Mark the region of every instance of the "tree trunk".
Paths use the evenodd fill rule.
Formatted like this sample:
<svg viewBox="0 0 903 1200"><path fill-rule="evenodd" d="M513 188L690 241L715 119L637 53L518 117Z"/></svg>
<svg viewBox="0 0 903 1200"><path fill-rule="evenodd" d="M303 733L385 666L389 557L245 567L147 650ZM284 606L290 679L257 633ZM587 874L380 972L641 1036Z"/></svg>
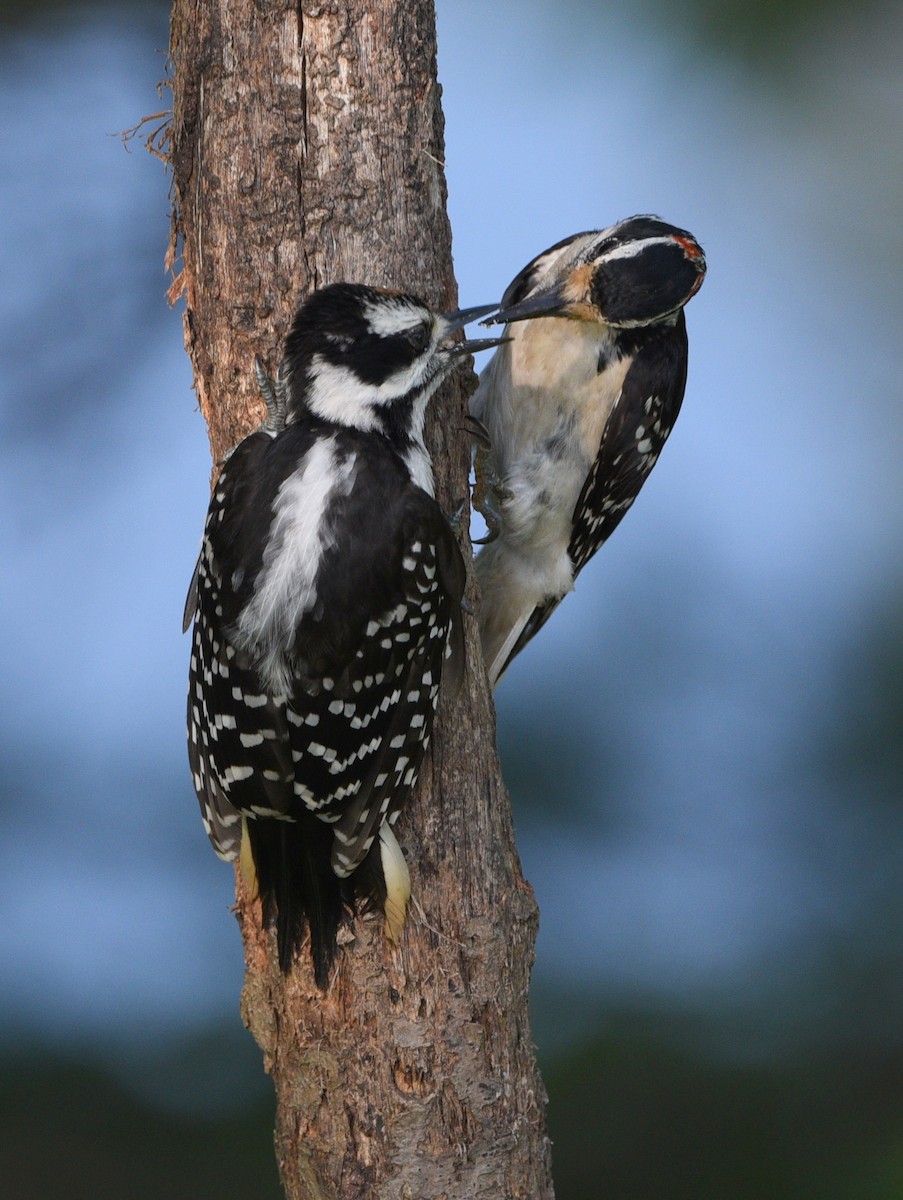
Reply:
<svg viewBox="0 0 903 1200"><path fill-rule="evenodd" d="M260 908L236 882L247 966L242 1010L276 1084L276 1143L283 1183L289 1200L552 1198L543 1088L535 1064L528 1017L528 983L538 919L532 892L521 876L494 747L494 722L473 616L468 616L468 676L459 698L444 697L416 794L395 829L411 866L413 897L403 942L395 949L384 938L381 920L357 918L340 951L336 976L325 996L316 988L306 958L285 978L278 968L273 937L261 929ZM435 19L432 0L341 0L295 5L246 0L175 0L172 20L174 231L181 242L185 337L215 462L262 418L251 369L255 353L275 367L285 331L299 299L321 284L342 279L411 290L441 310L456 306L443 168L443 124L436 73ZM429 438L436 465L438 499L448 511L467 494L469 451L462 425L469 380L457 378L433 400Z"/></svg>

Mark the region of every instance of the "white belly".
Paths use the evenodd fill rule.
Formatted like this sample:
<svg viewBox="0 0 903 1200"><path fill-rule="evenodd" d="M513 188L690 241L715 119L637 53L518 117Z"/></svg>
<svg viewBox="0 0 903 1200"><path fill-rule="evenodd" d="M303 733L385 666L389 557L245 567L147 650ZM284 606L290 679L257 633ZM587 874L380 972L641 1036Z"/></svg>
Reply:
<svg viewBox="0 0 903 1200"><path fill-rule="evenodd" d="M599 358L610 342L610 333L605 325L550 317L509 326L512 342L500 348L484 373L473 403L473 412L485 423L491 439L493 464L503 488L511 494L499 502L503 526L500 538L525 590L541 599L562 595L572 587L571 565L567 553L574 511L585 480L597 455L605 424L619 395L629 363L625 358L598 371Z"/></svg>

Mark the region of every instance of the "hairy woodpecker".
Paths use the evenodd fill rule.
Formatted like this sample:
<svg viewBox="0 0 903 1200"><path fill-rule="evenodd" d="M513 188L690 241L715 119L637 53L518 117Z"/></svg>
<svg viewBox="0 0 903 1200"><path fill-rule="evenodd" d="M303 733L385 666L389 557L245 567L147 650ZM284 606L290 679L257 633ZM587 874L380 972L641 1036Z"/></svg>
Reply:
<svg viewBox="0 0 903 1200"><path fill-rule="evenodd" d="M653 468L678 415L687 377L687 337L683 307L701 286L705 271L704 253L692 235L653 216L638 215L600 231L580 233L561 241L532 260L511 283L495 316L483 324L509 323L509 342L498 349L482 374L470 410L487 428L492 449L478 451L476 505L481 492L490 533L476 563L482 596L481 637L490 682L494 686L511 660L539 630L572 586L578 573L617 526Z"/></svg>
<svg viewBox="0 0 903 1200"><path fill-rule="evenodd" d="M426 403L461 355L500 344L498 338L456 342L452 336L491 307L438 315L413 296L340 282L313 293L295 314L275 386L257 364L257 376L270 412L266 422L228 454L214 490L183 624L194 621L188 699L188 756L207 834L222 859L240 858L248 880L261 896L265 921L276 928L280 966L287 972L309 926L315 978L325 988L336 950L336 934L346 908L383 908L389 939L398 940L410 891L408 868L391 828L414 785L430 736L442 676L453 683L461 665L464 567L454 536L434 497L432 464L423 437Z"/></svg>

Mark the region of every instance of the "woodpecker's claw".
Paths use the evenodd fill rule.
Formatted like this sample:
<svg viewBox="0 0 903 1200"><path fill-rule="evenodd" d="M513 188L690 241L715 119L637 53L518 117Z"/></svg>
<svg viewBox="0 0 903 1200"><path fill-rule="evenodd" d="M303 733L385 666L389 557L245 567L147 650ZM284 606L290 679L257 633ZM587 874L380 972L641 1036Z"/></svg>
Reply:
<svg viewBox="0 0 903 1200"><path fill-rule="evenodd" d="M484 424L475 417L470 414L466 414L464 418L464 430L481 446L488 450L491 448L491 441L489 433Z"/></svg>
<svg viewBox="0 0 903 1200"><path fill-rule="evenodd" d="M498 483L497 476L491 464L491 439L488 431L483 423L471 414L466 414L465 419L465 429L476 443L474 459L475 481L473 492L473 505L483 516L489 530L486 537L472 540L474 545L481 545L493 541L498 537L501 518L490 493L494 491Z"/></svg>
<svg viewBox="0 0 903 1200"><path fill-rule="evenodd" d="M466 498L462 498L456 504L447 518L449 525L456 534L460 531L464 523L464 519L467 509L467 502Z"/></svg>
<svg viewBox="0 0 903 1200"><path fill-rule="evenodd" d="M487 526L487 533L485 537L474 540L474 544L483 545L493 542L499 537L503 523L503 519L500 504L512 498L512 492L503 485L494 465L490 445L481 443L477 446L474 458L475 482L472 501L475 509L480 512Z"/></svg>
<svg viewBox="0 0 903 1200"><path fill-rule="evenodd" d="M491 529L483 538L472 538L472 544L478 546L488 545L497 540L500 534L500 529L496 526ZM489 517L483 512L484 519L489 525Z"/></svg>
<svg viewBox="0 0 903 1200"><path fill-rule="evenodd" d="M272 381L266 370L262 357L256 354L254 361L254 373L258 388L262 395L269 411L273 413L275 406L275 396Z"/></svg>
<svg viewBox="0 0 903 1200"><path fill-rule="evenodd" d="M254 371L256 381L269 413L260 428L273 434L281 432L285 428L287 401L287 382L285 368L285 360L280 364L275 381L267 372L261 356L255 356Z"/></svg>

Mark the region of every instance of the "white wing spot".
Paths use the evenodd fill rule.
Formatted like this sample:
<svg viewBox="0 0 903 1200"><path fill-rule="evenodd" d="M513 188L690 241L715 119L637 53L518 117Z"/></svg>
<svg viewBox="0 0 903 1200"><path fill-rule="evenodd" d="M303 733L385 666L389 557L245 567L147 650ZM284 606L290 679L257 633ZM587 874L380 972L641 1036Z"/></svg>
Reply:
<svg viewBox="0 0 903 1200"><path fill-rule="evenodd" d="M229 783L243 781L251 777L254 772L253 768L249 766L230 766L225 771L223 777L224 782Z"/></svg>

